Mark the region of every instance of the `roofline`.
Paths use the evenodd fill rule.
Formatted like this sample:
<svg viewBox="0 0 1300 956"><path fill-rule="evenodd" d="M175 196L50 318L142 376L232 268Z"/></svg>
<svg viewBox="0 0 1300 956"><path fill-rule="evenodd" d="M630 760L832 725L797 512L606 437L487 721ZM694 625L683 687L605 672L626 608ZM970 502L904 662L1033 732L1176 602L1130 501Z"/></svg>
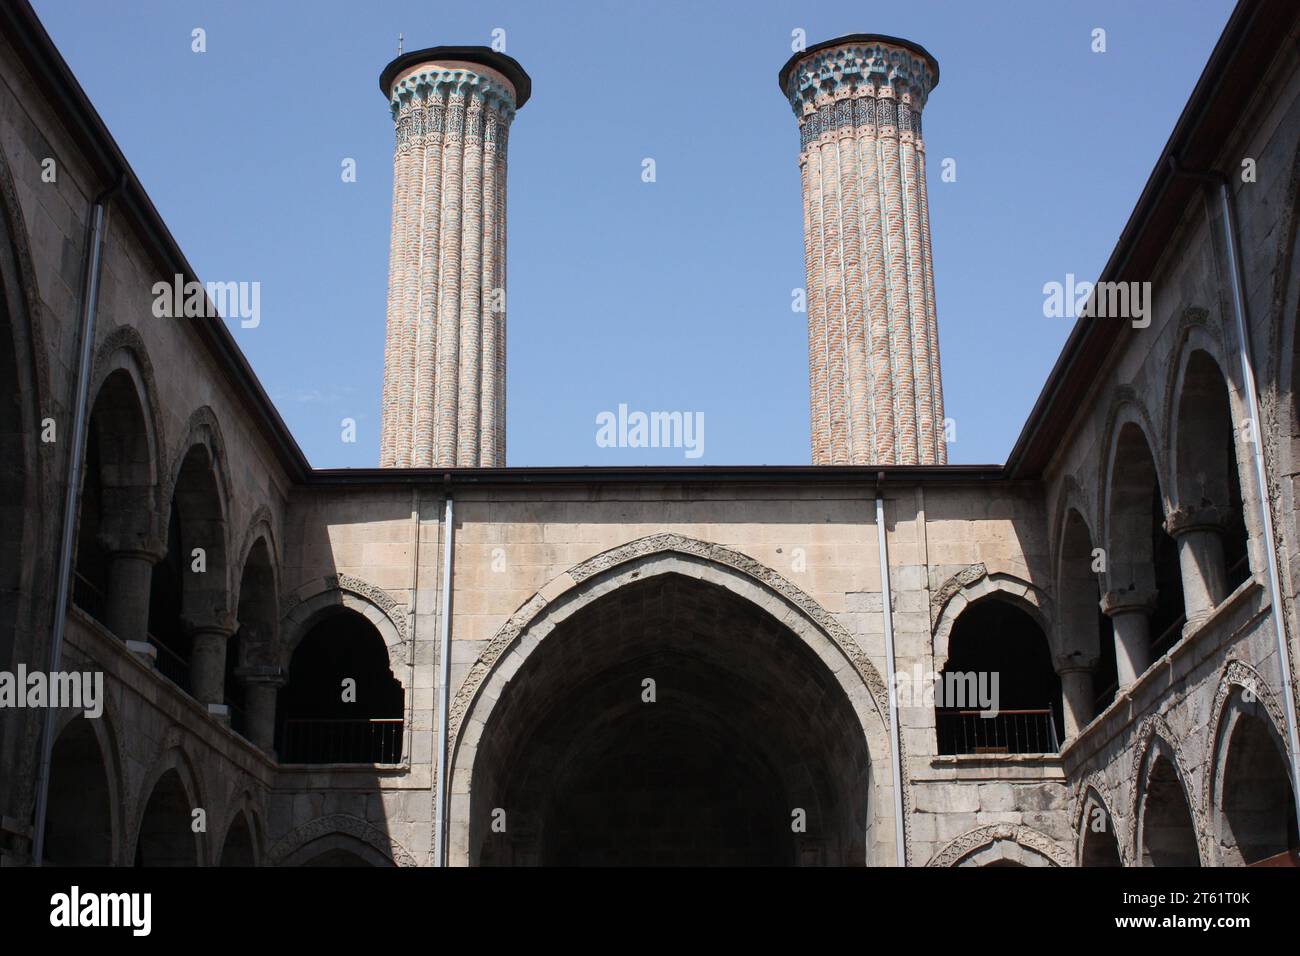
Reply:
<svg viewBox="0 0 1300 956"><path fill-rule="evenodd" d="M1187 167L1203 169L1216 163L1221 147L1235 126L1236 105L1249 99L1258 78L1260 64L1271 64L1290 31L1278 25L1292 22L1296 15L1291 0L1242 0L1233 11L1149 177L1098 281L1118 281L1124 276L1148 277L1189 203L1202 187L1195 181L1176 176L1170 165L1171 156ZM1128 334L1128 325L1078 318L1033 407L1006 463L1009 476L1030 477L1040 475L1059 447L1059 435L1074 421L1082 397L1123 335Z"/></svg>
<svg viewBox="0 0 1300 956"><path fill-rule="evenodd" d="M122 179L123 186L114 203L125 212L146 246L171 272L182 275L187 283L199 279L113 137L27 0L11 3L0 3L0 23L22 62L44 94L52 100L66 128L91 165L90 195ZM311 471L309 463L220 316L187 319L242 399L291 480L300 481Z"/></svg>
<svg viewBox="0 0 1300 956"><path fill-rule="evenodd" d="M520 109L531 96L531 78L519 63L514 58L485 46L448 46L444 45L421 49L402 54L390 61L380 74L379 83L381 91L386 97L391 97L394 80L404 70L419 63L438 60L456 60L470 62L489 67L505 76L513 86L515 94L515 109Z"/></svg>
<svg viewBox="0 0 1300 956"><path fill-rule="evenodd" d="M1002 465L970 465L819 466L811 465L619 466L464 468L366 468L319 469L312 472L306 483L309 487L324 488L344 486L441 485L450 489L455 487L629 484L870 484L974 484L1008 480Z"/></svg>
<svg viewBox="0 0 1300 956"><path fill-rule="evenodd" d="M934 74L934 80L931 89L938 86L940 74L938 61L926 48L910 40L883 34L871 33L853 33L818 43L792 55L778 73L778 80L781 93L785 95L790 74L798 62L825 49L855 43L884 43L899 46L910 50L926 59Z"/></svg>

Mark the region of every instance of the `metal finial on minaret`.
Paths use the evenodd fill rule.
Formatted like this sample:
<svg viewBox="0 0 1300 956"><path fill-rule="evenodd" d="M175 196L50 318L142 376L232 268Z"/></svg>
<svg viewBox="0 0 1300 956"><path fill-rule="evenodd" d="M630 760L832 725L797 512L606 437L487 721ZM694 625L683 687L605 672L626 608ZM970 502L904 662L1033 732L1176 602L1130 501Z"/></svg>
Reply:
<svg viewBox="0 0 1300 956"><path fill-rule="evenodd" d="M396 124L392 226L381 428L381 467L496 467L505 465L506 273L506 150L510 123L530 94L531 80L514 59L485 47L441 47L405 52L385 67L379 82Z"/></svg>
<svg viewBox="0 0 1300 956"><path fill-rule="evenodd" d="M404 37L403 33L399 32L399 36L397 54L399 57L403 55L404 49Z"/></svg>
<svg viewBox="0 0 1300 956"><path fill-rule="evenodd" d="M943 464L947 461L921 112L939 76L938 64L926 50L909 41L873 34L857 34L821 43L791 57L778 80L800 123L800 167L803 185L810 370L812 453L813 464Z"/></svg>

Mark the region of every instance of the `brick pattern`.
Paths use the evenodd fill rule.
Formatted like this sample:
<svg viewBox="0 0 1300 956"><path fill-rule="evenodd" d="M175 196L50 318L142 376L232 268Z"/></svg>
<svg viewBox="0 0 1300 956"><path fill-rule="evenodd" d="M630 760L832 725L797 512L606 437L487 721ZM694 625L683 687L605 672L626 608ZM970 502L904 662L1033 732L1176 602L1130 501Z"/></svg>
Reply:
<svg viewBox="0 0 1300 956"><path fill-rule="evenodd" d="M459 63L442 66L431 62L396 83L392 102L397 139L394 163L393 217L381 434L381 467L500 466L505 464L504 396L505 348L505 206L507 130L515 112L513 91Z"/></svg>
<svg viewBox="0 0 1300 956"><path fill-rule="evenodd" d="M791 74L788 96L800 122L810 367L812 458L814 464L946 464L925 166L919 115L936 78L928 65L906 46L844 44L809 56Z"/></svg>

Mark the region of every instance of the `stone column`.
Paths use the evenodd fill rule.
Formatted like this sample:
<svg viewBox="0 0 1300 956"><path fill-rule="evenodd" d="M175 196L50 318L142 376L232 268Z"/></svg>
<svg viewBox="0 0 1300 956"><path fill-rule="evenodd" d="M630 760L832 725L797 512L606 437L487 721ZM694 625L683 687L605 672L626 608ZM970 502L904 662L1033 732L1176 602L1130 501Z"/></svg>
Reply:
<svg viewBox="0 0 1300 956"><path fill-rule="evenodd" d="M505 225L506 159L509 125L530 94L531 80L514 59L484 47L436 47L401 55L384 69L380 83L395 119L397 140L394 165L393 216L381 436L381 467L492 467L505 465Z"/></svg>
<svg viewBox="0 0 1300 956"><path fill-rule="evenodd" d="M140 546L120 549L109 548L109 563L104 624L121 640L143 642L147 637L151 592L152 569L165 553L160 547Z"/></svg>
<svg viewBox="0 0 1300 956"><path fill-rule="evenodd" d="M1144 672L1151 662L1150 616L1154 608L1154 595L1137 591L1111 591L1104 594L1101 603L1103 612L1111 619L1114 630L1115 648L1118 686L1122 689L1131 685Z"/></svg>
<svg viewBox="0 0 1300 956"><path fill-rule="evenodd" d="M793 56L781 71L779 82L800 124L810 369L812 456L813 464L946 464L940 372L921 111L940 74L936 60L922 48L907 41L859 33L819 44Z"/></svg>
<svg viewBox="0 0 1300 956"><path fill-rule="evenodd" d="M224 714L224 685L227 644L236 629L232 622L205 621L201 622L187 622L192 638L192 649L190 665L191 690L196 700L213 708L220 708Z"/></svg>
<svg viewBox="0 0 1300 956"><path fill-rule="evenodd" d="M278 690L285 684L285 675L278 667L262 665L236 669L236 677L242 681L244 688L244 705L247 721L248 739L268 755L274 756L275 719Z"/></svg>
<svg viewBox="0 0 1300 956"><path fill-rule="evenodd" d="M1202 623L1227 595L1227 577L1223 543L1223 513L1217 507L1208 506L1198 508L1180 507L1167 516L1164 529L1175 539L1178 546L1187 628L1192 629Z"/></svg>
<svg viewBox="0 0 1300 956"><path fill-rule="evenodd" d="M1092 720L1095 698L1093 675L1096 662L1071 658L1066 661L1058 661L1056 669L1061 681L1063 705L1064 730L1066 739L1073 737Z"/></svg>

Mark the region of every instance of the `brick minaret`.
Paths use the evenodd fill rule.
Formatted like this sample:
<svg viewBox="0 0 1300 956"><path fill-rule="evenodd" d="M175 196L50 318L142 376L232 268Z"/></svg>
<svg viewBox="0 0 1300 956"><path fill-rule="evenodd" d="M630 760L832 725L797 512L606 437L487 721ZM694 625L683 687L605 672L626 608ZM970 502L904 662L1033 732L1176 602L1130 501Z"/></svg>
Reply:
<svg viewBox="0 0 1300 956"><path fill-rule="evenodd" d="M779 73L780 85L800 124L810 368L813 464L922 464L947 463L921 115L927 96L940 77L936 60L919 45L880 35L856 34L817 45L793 56Z"/></svg>
<svg viewBox="0 0 1300 956"><path fill-rule="evenodd" d="M381 466L500 466L505 464L506 266L506 146L511 119L530 96L531 80L514 59L484 47L441 46L399 55L382 72L379 85L390 103L396 127L392 227L381 432Z"/></svg>

